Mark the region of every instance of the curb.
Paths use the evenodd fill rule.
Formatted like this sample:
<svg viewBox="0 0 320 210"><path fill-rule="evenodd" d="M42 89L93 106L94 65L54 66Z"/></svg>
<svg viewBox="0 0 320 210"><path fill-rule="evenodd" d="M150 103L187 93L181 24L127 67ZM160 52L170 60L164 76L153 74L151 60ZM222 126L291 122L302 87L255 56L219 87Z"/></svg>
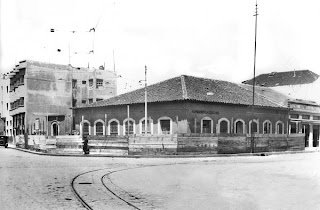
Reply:
<svg viewBox="0 0 320 210"><path fill-rule="evenodd" d="M13 147L9 144L8 148L13 149L20 151L38 155L54 156L75 157L100 157L121 158L196 158L217 157L226 157L247 156L263 156L276 155L289 154L310 153L320 152L316 150L312 151L295 151L273 152L251 153L228 154L215 154L193 155L129 155L123 156L115 155L93 154L63 154L47 153L34 151L26 149Z"/></svg>

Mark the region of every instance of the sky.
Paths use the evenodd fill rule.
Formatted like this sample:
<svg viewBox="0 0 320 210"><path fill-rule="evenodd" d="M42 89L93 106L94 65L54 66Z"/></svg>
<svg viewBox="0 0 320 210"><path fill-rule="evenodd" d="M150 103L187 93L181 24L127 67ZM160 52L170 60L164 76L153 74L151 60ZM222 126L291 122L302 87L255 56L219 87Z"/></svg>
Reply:
<svg viewBox="0 0 320 210"><path fill-rule="evenodd" d="M229 81L239 83L253 77L255 17L254 18L256 0L111 0L0 0L0 66L2 74L9 71L20 61L27 59L52 63L67 64L78 67L85 67L98 68L103 65L109 70L116 70L118 77L118 90L119 94L143 87L139 81L145 79L145 66L147 66L147 84L153 84L182 74ZM320 61L319 57L320 45L320 2L316 0L258 0L257 54L256 67L256 75L276 71L286 71L308 69L320 75ZM95 32L89 30L95 27ZM53 34L49 29L54 29Z"/></svg>

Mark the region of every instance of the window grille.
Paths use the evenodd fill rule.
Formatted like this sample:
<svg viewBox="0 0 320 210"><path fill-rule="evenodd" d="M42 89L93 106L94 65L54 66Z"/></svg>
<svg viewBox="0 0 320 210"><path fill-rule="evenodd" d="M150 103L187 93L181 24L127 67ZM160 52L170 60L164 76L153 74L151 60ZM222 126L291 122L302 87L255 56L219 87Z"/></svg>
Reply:
<svg viewBox="0 0 320 210"><path fill-rule="evenodd" d="M110 124L110 135L115 136L113 135L117 136L118 134L118 123L116 121L112 121Z"/></svg>
<svg viewBox="0 0 320 210"><path fill-rule="evenodd" d="M97 122L96 125L96 135L103 135L103 123L99 122Z"/></svg>

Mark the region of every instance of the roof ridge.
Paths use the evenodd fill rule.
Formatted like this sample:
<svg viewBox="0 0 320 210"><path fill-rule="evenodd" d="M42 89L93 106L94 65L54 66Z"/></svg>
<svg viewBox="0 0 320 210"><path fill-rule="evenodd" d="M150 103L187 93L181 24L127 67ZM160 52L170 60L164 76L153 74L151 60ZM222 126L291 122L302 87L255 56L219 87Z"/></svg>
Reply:
<svg viewBox="0 0 320 210"><path fill-rule="evenodd" d="M188 99L187 88L186 89L185 78L184 77L186 76L182 75L179 77L181 78L182 92L183 99Z"/></svg>

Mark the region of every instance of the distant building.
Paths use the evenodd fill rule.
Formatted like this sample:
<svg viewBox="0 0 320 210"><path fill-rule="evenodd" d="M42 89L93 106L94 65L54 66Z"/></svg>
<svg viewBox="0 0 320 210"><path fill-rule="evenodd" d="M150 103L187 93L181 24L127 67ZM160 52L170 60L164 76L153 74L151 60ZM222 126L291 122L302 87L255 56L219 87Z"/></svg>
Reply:
<svg viewBox="0 0 320 210"><path fill-rule="evenodd" d="M302 99L296 99L294 100L289 100L288 105L291 109L289 118L290 122L289 127L289 133L305 133L305 147L319 147L320 125L320 105L314 102L301 100Z"/></svg>
<svg viewBox="0 0 320 210"><path fill-rule="evenodd" d="M320 103L320 93L319 95L320 82L319 75L309 70L294 70L296 71L277 72L273 72L265 74L258 75L255 79L255 86L267 87L271 88L288 96L295 99L301 99L305 100L314 101L317 103ZM241 82L245 84L253 85L253 79L252 79Z"/></svg>
<svg viewBox="0 0 320 210"><path fill-rule="evenodd" d="M171 135L179 133L180 134L250 134L254 133L263 134L286 134L288 130L288 115L289 110L287 106L274 101L260 93L256 93L255 102L254 113L252 113L252 89L246 88L241 85L225 81L215 80L182 75L147 87L148 114L147 119L148 125L147 132L151 134ZM143 134L146 132L144 128L145 120L144 103L145 101L144 88L90 104L84 104L75 108L75 124L81 127L85 135L108 135L115 136L131 134ZM284 102L287 98L281 94L277 94ZM269 89L267 90L271 92L276 92Z"/></svg>
<svg viewBox="0 0 320 210"><path fill-rule="evenodd" d="M72 107L90 103L109 98L116 95L116 73L112 71L81 68L76 68L66 65L53 64L27 60L19 62L13 70L7 74L10 79L9 96L10 94L10 116L12 117L13 135L20 135L26 132L29 134L52 135L52 136L59 135L71 134L72 130L73 118Z"/></svg>
<svg viewBox="0 0 320 210"><path fill-rule="evenodd" d="M266 74L261 74L255 78L256 90L261 93L265 86L288 96L285 101L277 99L276 95L272 96L274 100L290 108L289 127L289 133L305 133L305 143L306 147L319 147L320 129L320 80L318 75L309 70L295 70L297 71L277 72L273 72ZM253 79L245 81L241 83L248 84L252 89Z"/></svg>
<svg viewBox="0 0 320 210"><path fill-rule="evenodd" d="M0 108L0 113L1 117L0 122L0 133L4 134L2 135L12 136L12 117L11 117L9 112L10 108L10 97L9 93L10 87L10 80L7 75L2 74L1 76L0 74L0 84L1 88L0 97L1 101Z"/></svg>

